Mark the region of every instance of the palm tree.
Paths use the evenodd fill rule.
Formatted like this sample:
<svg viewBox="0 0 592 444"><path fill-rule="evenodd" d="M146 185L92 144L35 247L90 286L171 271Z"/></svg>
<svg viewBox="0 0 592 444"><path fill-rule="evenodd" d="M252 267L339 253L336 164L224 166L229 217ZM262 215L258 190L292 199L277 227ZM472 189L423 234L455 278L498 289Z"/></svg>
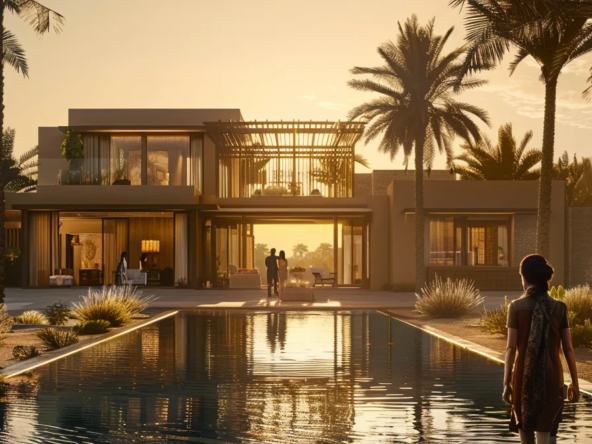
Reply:
<svg viewBox="0 0 592 444"><path fill-rule="evenodd" d="M292 250L293 253L295 257L301 258L306 254L309 252L308 247L307 245L301 243L296 245L295 245Z"/></svg>
<svg viewBox="0 0 592 444"><path fill-rule="evenodd" d="M34 0L0 0L0 18L2 42L2 62L0 66L0 128L3 129L4 121L4 62L7 62L26 77L28 76L28 68L22 48L12 33L4 29L4 14L6 10L18 15L31 25L37 34L42 34L49 31L52 27L57 33L63 23L63 16ZM4 186L5 182L3 175L4 167L0 167L0 268L0 303L4 303L5 261L4 253L5 245L4 218L5 206ZM4 147L0 145L0 158L4 159Z"/></svg>
<svg viewBox="0 0 592 444"><path fill-rule="evenodd" d="M592 8L589 1L577 0L557 0L551 1L529 0L451 0L451 6L463 6L467 12L466 20L467 38L469 44L461 76L495 67L513 46L519 51L510 65L511 75L524 59L530 56L541 66L541 78L545 86L545 103L538 219L537 220L537 252L545 256L549 255L551 204L557 89L559 77L563 68L574 60L592 51L592 24L586 22L592 16Z"/></svg>
<svg viewBox="0 0 592 444"><path fill-rule="evenodd" d="M460 146L465 151L454 159L463 163L454 163L453 170L464 180L537 180L540 175L539 171L532 169L540 162L542 154L536 149L525 150L533 135L531 131L527 132L518 145L512 131L512 125L508 123L499 128L498 137L498 145L494 147L491 141L485 137L480 143L466 143Z"/></svg>
<svg viewBox="0 0 592 444"><path fill-rule="evenodd" d="M340 194L337 190L343 190L347 184L347 179L352 177L352 165L349 159L339 158L333 159L329 158L319 160L319 167L313 170L312 175L317 181L329 187L329 196L336 197ZM366 168L370 168L369 161L363 156L357 153L354 156L354 162Z"/></svg>
<svg viewBox="0 0 592 444"><path fill-rule="evenodd" d="M16 132L13 128L8 128L2 132L2 141L4 149L2 160L3 175L5 184L4 187L5 192L30 192L36 190L37 180L37 169L38 163L35 158L38 154L38 146L23 154L18 160L14 158L13 154Z"/></svg>
<svg viewBox="0 0 592 444"><path fill-rule="evenodd" d="M557 180L561 180L565 181L566 206L570 207L577 206L588 206L592 204L592 163L590 158L583 158L580 162L575 155L571 164L567 152L564 152L554 167L553 178Z"/></svg>
<svg viewBox="0 0 592 444"><path fill-rule="evenodd" d="M423 172L425 166L430 171L433 162L436 148L446 154L448 165L452 162L452 141L456 136L476 142L481 140L480 131L473 118L489 123L486 112L472 105L454 100L453 95L465 90L478 87L485 82L478 80L463 80L459 86L455 84L463 66L460 60L465 48L458 48L447 54L442 52L454 28L449 29L444 36L434 35L434 19L425 26L420 26L414 15L403 26L399 23L399 35L396 44L389 42L380 46L377 51L386 64L373 68L355 67L352 74L370 74L374 79L354 80L349 82L351 87L358 90L377 93L381 96L354 108L348 116L352 119L362 118L369 121L365 136L366 143L383 134L378 150L390 154L392 160L401 148L407 165L409 157L415 150L415 188L416 286L419 290L425 282L424 239L424 199Z"/></svg>
<svg viewBox="0 0 592 444"><path fill-rule="evenodd" d="M35 145L35 147L21 155L18 160L18 166L20 170L20 175L25 179L24 186L20 187L16 192L33 192L37 191L39 159L38 161L39 147Z"/></svg>

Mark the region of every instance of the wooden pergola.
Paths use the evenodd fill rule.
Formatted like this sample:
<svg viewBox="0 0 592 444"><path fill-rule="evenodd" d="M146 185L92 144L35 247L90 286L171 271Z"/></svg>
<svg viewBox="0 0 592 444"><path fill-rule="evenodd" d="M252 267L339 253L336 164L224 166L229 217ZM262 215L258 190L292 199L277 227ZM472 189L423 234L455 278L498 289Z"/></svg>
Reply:
<svg viewBox="0 0 592 444"><path fill-rule="evenodd" d="M216 146L218 170L218 189L220 197L246 197L262 195L305 195L318 194L328 197L351 197L353 193L353 184L355 145L363 134L365 122L282 122L234 122L205 122L207 134L212 139Z"/></svg>

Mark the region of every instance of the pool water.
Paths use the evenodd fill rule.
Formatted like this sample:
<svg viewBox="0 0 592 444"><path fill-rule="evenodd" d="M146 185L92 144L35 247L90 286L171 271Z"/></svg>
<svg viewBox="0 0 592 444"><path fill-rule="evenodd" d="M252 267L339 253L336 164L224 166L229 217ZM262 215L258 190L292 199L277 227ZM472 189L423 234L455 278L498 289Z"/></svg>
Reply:
<svg viewBox="0 0 592 444"><path fill-rule="evenodd" d="M29 383L12 387L0 403L0 443L161 443L184 442L276 443L435 442L517 442L517 436L508 432L509 409L501 400L503 367L377 312L257 312L184 312L34 370ZM584 443L592 440L592 407L587 400L566 406L559 441Z"/></svg>

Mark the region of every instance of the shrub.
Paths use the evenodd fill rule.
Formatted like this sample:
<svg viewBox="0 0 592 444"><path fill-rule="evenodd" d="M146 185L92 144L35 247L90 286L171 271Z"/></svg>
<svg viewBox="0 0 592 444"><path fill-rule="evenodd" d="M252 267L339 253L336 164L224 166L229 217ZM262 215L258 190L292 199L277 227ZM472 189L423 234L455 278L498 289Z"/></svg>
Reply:
<svg viewBox="0 0 592 444"><path fill-rule="evenodd" d="M60 301L46 307L45 312L48 322L52 325L63 325L67 322L70 312L70 308L65 304Z"/></svg>
<svg viewBox="0 0 592 444"><path fill-rule="evenodd" d="M72 316L81 321L103 320L108 321L111 327L119 327L130 321L131 317L141 312L147 308L150 302L156 299L153 295L143 297L142 292L135 287L127 286L105 286L98 290L90 289L87 296L83 296L81 303L73 303Z"/></svg>
<svg viewBox="0 0 592 444"><path fill-rule="evenodd" d="M494 334L507 334L507 324L508 300L506 295L504 299L504 304L498 307L491 310L486 310L485 309L480 322L482 327L488 332Z"/></svg>
<svg viewBox="0 0 592 444"><path fill-rule="evenodd" d="M55 350L71 345L78 343L78 336L75 332L66 330L60 330L53 328L47 328L38 332L37 336L49 350Z"/></svg>
<svg viewBox="0 0 592 444"><path fill-rule="evenodd" d="M39 351L33 346L14 346L12 354L13 359L19 361L23 361L40 355Z"/></svg>
<svg viewBox="0 0 592 444"><path fill-rule="evenodd" d="M550 290L549 294L552 298L562 301L566 300L565 299L565 292L564 288L560 285L557 287L553 286Z"/></svg>
<svg viewBox="0 0 592 444"><path fill-rule="evenodd" d="M584 347L588 348L592 347L592 325L590 320L586 320L582 325L575 325L571 327L571 331L572 341L574 347Z"/></svg>
<svg viewBox="0 0 592 444"><path fill-rule="evenodd" d="M572 288L565 291L565 297L564 301L566 304L569 311L575 313L574 320L575 324L582 325L587 320L592 319L592 288L588 285L583 285Z"/></svg>
<svg viewBox="0 0 592 444"><path fill-rule="evenodd" d="M475 287L473 282L465 279L452 281L450 278L444 282L437 276L435 280L425 286L421 291L421 295L416 294L416 302L415 307L416 311L424 315L436 317L459 317L469 313L484 301L484 297L480 296L479 290Z"/></svg>
<svg viewBox="0 0 592 444"><path fill-rule="evenodd" d="M41 324L43 325L48 324L48 320L43 314L38 311L33 310L23 312L20 316L15 317L15 323L26 324Z"/></svg>
<svg viewBox="0 0 592 444"><path fill-rule="evenodd" d="M6 304L0 304L0 340L2 340L5 334L10 332L12 328L13 323L13 319L8 313L7 309Z"/></svg>
<svg viewBox="0 0 592 444"><path fill-rule="evenodd" d="M77 325L72 329L79 335L90 335L101 334L107 332L110 326L109 322L105 320L92 320L90 321L86 321Z"/></svg>

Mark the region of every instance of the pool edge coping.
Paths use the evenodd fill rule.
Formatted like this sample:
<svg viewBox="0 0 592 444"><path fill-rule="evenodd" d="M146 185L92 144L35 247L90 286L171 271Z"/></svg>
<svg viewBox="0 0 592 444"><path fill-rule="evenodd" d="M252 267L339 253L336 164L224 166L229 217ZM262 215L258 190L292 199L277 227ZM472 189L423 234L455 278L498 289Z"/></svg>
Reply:
<svg viewBox="0 0 592 444"><path fill-rule="evenodd" d="M129 333L133 331L175 315L179 313L179 310L169 310L156 314L152 317L121 328L116 331L110 332L92 339L66 347L57 350L49 351L37 357L13 364L6 367L0 371L0 378L8 379L31 371L37 368L79 352L99 344Z"/></svg>
<svg viewBox="0 0 592 444"><path fill-rule="evenodd" d="M398 321L423 331L431 335L439 338L474 353L501 364L505 363L504 354L454 335L448 333L428 325L421 325L414 323L410 320L404 319L389 310L379 310L384 314ZM592 383L584 379L578 378L580 393L592 397ZM564 380L571 380L569 373L564 373Z"/></svg>

